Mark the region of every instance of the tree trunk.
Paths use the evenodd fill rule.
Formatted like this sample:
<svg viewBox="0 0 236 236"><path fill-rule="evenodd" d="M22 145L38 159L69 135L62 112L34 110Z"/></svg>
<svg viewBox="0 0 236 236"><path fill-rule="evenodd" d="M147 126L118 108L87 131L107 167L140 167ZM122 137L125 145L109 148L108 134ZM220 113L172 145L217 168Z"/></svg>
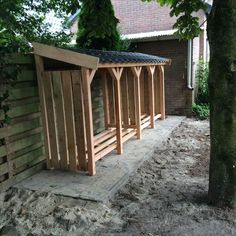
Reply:
<svg viewBox="0 0 236 236"><path fill-rule="evenodd" d="M210 173L209 182L209 190L208 195L209 203L218 206L228 206L232 208L236 206L236 0L214 0L212 11L209 17L208 28L208 35L211 53L209 69L210 69L209 81L210 103L211 114L210 115L211 149Z"/></svg>

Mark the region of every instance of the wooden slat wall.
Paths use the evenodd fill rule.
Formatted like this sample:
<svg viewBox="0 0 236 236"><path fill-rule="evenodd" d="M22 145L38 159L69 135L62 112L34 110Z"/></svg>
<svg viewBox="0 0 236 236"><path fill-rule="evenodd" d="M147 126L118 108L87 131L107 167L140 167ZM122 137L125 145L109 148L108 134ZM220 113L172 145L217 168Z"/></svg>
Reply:
<svg viewBox="0 0 236 236"><path fill-rule="evenodd" d="M44 73L44 79L46 102L47 112L47 116L49 127L50 153L49 157L50 157L51 168L60 169L69 169L74 171L79 170L87 170L87 164L85 127L84 106L81 76L81 70L75 71L49 71Z"/></svg>
<svg viewBox="0 0 236 236"><path fill-rule="evenodd" d="M43 133L40 109L36 75L33 58L30 56L25 56L23 57L16 57L16 61L21 65L21 71L18 75L17 82L13 89L10 90L10 95L7 102L10 106L9 117L10 115L11 120L10 124L0 129L0 139L4 145L0 145L0 192L8 188L14 184L36 173L45 167L46 159L43 141ZM3 118L3 113L1 113L0 117Z"/></svg>

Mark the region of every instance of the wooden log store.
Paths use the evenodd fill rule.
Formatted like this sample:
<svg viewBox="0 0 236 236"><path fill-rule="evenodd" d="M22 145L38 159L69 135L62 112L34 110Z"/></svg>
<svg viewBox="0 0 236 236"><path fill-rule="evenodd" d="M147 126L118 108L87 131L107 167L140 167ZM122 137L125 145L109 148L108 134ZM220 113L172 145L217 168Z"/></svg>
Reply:
<svg viewBox="0 0 236 236"><path fill-rule="evenodd" d="M89 175L95 175L96 171L96 162L115 149L118 154L122 154L124 142L135 136L139 139L141 139L143 129L149 126L154 129L156 119L165 119L165 100L164 77L164 66L170 63L169 59L138 53L105 51L77 49L63 49L36 43L33 43L37 73L41 109L43 120L45 147L47 158L47 169L79 170L88 171ZM97 79L102 81L104 116L105 127L103 131L95 135L93 129L93 114L91 94L91 84Z"/></svg>

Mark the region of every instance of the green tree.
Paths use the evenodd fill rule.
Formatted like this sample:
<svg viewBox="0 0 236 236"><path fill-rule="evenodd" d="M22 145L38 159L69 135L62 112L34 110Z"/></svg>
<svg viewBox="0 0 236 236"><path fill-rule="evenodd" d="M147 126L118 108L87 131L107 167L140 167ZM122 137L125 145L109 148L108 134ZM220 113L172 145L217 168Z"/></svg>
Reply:
<svg viewBox="0 0 236 236"><path fill-rule="evenodd" d="M24 51L28 47L28 43L34 41L40 42L44 42L48 44L62 44L68 42L70 39L70 37L62 31L53 33L49 30L51 25L45 23L45 16L48 12L53 11L62 18L66 18L67 14L75 12L79 8L79 4L77 0L71 0L73 1L66 0L64 1L58 0L5 0L0 0L0 48L6 48L10 51Z"/></svg>
<svg viewBox="0 0 236 236"><path fill-rule="evenodd" d="M77 42L78 47L85 48L90 48L104 50L119 50L121 47L121 42L120 35L117 29L117 24L118 26L119 20L115 17L114 10L112 4L110 0L83 0L79 17L78 27Z"/></svg>
<svg viewBox="0 0 236 236"><path fill-rule="evenodd" d="M208 35L210 46L209 83L210 113L211 154L210 155L210 169L208 199L210 203L219 206L228 206L234 208L236 207L236 0L214 0L211 12L208 21ZM156 0L159 2L170 6L171 10L171 16L177 16L177 22L174 27L178 28L178 34L183 38L192 38L200 32L198 18L192 16L192 13L204 8L204 2L200 0ZM152 0L143 0L147 2Z"/></svg>

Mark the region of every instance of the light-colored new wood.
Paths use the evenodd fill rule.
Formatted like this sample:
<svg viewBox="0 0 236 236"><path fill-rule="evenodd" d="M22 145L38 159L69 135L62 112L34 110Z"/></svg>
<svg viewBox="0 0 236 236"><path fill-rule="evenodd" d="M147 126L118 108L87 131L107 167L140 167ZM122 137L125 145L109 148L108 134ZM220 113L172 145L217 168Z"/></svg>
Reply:
<svg viewBox="0 0 236 236"><path fill-rule="evenodd" d="M108 127L109 122L110 124L110 113L109 100L108 87L107 74L105 70L103 70L102 73L102 82L103 96L103 100L104 110L105 126L107 130Z"/></svg>
<svg viewBox="0 0 236 236"><path fill-rule="evenodd" d="M165 118L165 90L164 75L164 68L163 66L159 66L160 80L160 105L161 115L161 119L164 120Z"/></svg>
<svg viewBox="0 0 236 236"><path fill-rule="evenodd" d="M82 68L82 75L83 89L84 107L85 117L86 123L85 121L86 131L87 144L88 162L88 167L89 175L93 176L94 175L96 174L95 163L94 143L93 124L92 106L91 95L91 89L90 85L91 81L90 73L89 69Z"/></svg>
<svg viewBox="0 0 236 236"><path fill-rule="evenodd" d="M69 165L68 159L68 155L67 151L68 147L68 144L66 136L66 126L65 117L64 100L62 88L61 73L61 72L57 71L59 72L52 72L53 86L53 92L55 107L56 121L57 127L58 147L60 159L60 163L61 169L65 169L64 170L68 169L68 163Z"/></svg>
<svg viewBox="0 0 236 236"><path fill-rule="evenodd" d="M154 75L155 67L151 66L147 66L148 74L149 75L148 82L149 101L149 106L150 118L150 122L151 128L155 128L155 107L154 96L155 98L154 91Z"/></svg>
<svg viewBox="0 0 236 236"><path fill-rule="evenodd" d="M59 160L58 148L56 130L56 123L55 116L54 103L52 85L52 79L51 72L46 72L44 75L44 87L45 93L46 107L47 109L46 110L48 121L48 130L49 142L51 153L51 167L56 169L60 167Z"/></svg>
<svg viewBox="0 0 236 236"><path fill-rule="evenodd" d="M69 164L69 168L74 171L78 170L77 169L76 147L75 129L74 114L73 98L72 89L71 74L69 71L66 71L62 72L62 78L63 90L64 98L66 125L66 129L68 145Z"/></svg>
<svg viewBox="0 0 236 236"><path fill-rule="evenodd" d="M131 67L131 72L132 70L135 79L134 83L135 91L135 104L136 118L137 134L137 138L140 139L141 139L141 101L140 82L140 76L142 67Z"/></svg>
<svg viewBox="0 0 236 236"><path fill-rule="evenodd" d="M121 107L121 95L120 84L120 80L123 70L123 68L109 68L109 71L114 80L115 94L115 98L116 116L116 122L117 140L117 152L118 154L122 154L123 153L122 136L122 126Z"/></svg>
<svg viewBox="0 0 236 236"><path fill-rule="evenodd" d="M35 62L37 74L38 90L39 90L40 102L42 117L44 132L43 131L44 137L45 149L47 160L47 168L49 168L51 167L51 163L50 162L51 158L50 151L51 153L49 142L48 122L47 113L47 109L45 97L45 89L43 81L44 73L44 66L42 57L35 55Z"/></svg>
<svg viewBox="0 0 236 236"><path fill-rule="evenodd" d="M50 46L43 44L36 43L32 43L34 49L34 53L37 55L57 60L84 67L92 69L96 69L98 68L99 58L79 53L68 50L63 49Z"/></svg>
<svg viewBox="0 0 236 236"><path fill-rule="evenodd" d="M75 130L76 135L77 153L79 168L80 170L87 171L88 169L86 155L86 146L85 141L86 143L85 126L85 121L84 112L83 99L82 84L82 80L81 71L75 71L71 73L73 74L72 75L73 92L74 110Z"/></svg>
<svg viewBox="0 0 236 236"><path fill-rule="evenodd" d="M127 70L125 69L122 75L121 80L121 86L122 102L122 118L123 124L128 125L129 125L129 95L127 77Z"/></svg>

